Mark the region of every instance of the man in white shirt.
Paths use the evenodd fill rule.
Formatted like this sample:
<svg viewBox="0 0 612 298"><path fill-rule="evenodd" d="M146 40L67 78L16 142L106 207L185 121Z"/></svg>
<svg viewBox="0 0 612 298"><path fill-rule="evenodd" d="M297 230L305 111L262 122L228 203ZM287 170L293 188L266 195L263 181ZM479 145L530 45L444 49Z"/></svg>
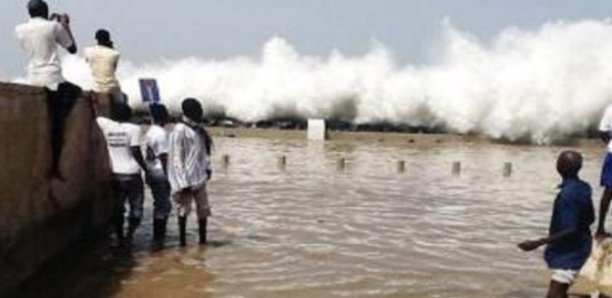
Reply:
<svg viewBox="0 0 612 298"><path fill-rule="evenodd" d="M113 218L115 230L119 243L123 244L125 239L130 244L135 231L142 221L143 211L143 190L144 186L141 174L141 169L148 173L140 147L139 141L141 130L139 126L129 122L131 115L131 110L128 105L119 103L114 105L112 109L112 120L104 117L97 117L97 122L103 133L106 140L111 162L113 177L112 181L114 196L114 212ZM127 240L124 236L123 230L126 199L130 207L128 219L128 235Z"/></svg>
<svg viewBox="0 0 612 298"><path fill-rule="evenodd" d="M32 85L47 87L52 90L57 90L58 85L65 81L62 75L62 70L58 52L58 45L74 55L77 51L77 46L72 36L69 17L65 15L54 17L57 21L53 20L49 20L49 11L48 6L44 0L32 0L28 2L28 10L31 18L28 22L18 25L15 30L18 39L23 49L29 55L30 61L28 69L29 81Z"/></svg>
<svg viewBox="0 0 612 298"><path fill-rule="evenodd" d="M605 229L605 222L611 199L612 199L612 104L605 111L600 123L599 129L601 138L607 145L606 155L605 155L601 174L600 185L605 188L601 198L598 225L596 236L600 237L609 235Z"/></svg>
<svg viewBox="0 0 612 298"><path fill-rule="evenodd" d="M62 47L72 54L77 53L77 47L70 29L70 18L66 15L54 15L50 21L48 4L42 0L30 0L27 5L30 17L28 22L18 25L15 30L16 35L22 48L29 55L28 79L30 84L42 87L46 87L52 91L49 97L49 109L51 118L52 163L50 173L57 178L62 178L59 167L60 160L63 143L63 135L65 119L69 113L76 98L80 95L81 91L79 87L66 82L62 75L61 63L59 59L58 47Z"/></svg>
<svg viewBox="0 0 612 298"><path fill-rule="evenodd" d="M120 57L120 53L114 49L114 44L108 31L104 29L101 29L96 32L95 37L97 41L97 45L84 49L85 57L90 67L92 76L94 80L93 91L100 93L110 94L114 102L125 102L119 83L116 77L116 72Z"/></svg>
<svg viewBox="0 0 612 298"><path fill-rule="evenodd" d="M152 120L152 124L146 135L146 161L148 169L148 174L146 177L146 181L150 188L154 201L153 239L159 245L164 240L167 222L168 217L171 211L170 192L170 186L167 175L168 147L168 134L164 128L168 118L168 112L165 106L160 104L155 104L150 107Z"/></svg>
<svg viewBox="0 0 612 298"><path fill-rule="evenodd" d="M209 205L206 185L212 174L209 157L211 152L212 140L203 126L203 109L198 101L190 98L183 101L182 106L183 114L182 121L176 124L170 134L168 165L168 177L171 185L172 195L177 205L181 247L186 245L186 229L187 217L191 210L192 201L195 201L199 225L199 244L206 244L207 219L211 214Z"/></svg>

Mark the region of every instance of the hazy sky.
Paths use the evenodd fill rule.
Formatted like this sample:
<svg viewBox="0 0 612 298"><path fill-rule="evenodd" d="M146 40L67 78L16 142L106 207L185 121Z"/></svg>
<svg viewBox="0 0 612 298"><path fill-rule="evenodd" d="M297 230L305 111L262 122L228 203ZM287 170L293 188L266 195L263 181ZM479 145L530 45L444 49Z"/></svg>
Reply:
<svg viewBox="0 0 612 298"><path fill-rule="evenodd" d="M206 58L220 58L241 55L258 55L263 44L273 36L284 37L302 53L316 55L325 55L335 48L349 55L365 53L374 39L388 46L402 63L422 63L440 30L441 19L448 17L456 28L472 33L482 40L490 39L505 27L516 26L526 29L536 28L551 20L605 19L612 13L612 1L606 0L317 0L106 0L48 0L52 12L67 12L72 16L74 32L81 48L92 43L95 30L101 27L110 28L118 47L123 53L124 58L139 63L153 62L165 58L173 59L191 56ZM14 39L14 26L27 19L26 0L1 0L0 7L0 77L13 77L23 73L27 62Z"/></svg>

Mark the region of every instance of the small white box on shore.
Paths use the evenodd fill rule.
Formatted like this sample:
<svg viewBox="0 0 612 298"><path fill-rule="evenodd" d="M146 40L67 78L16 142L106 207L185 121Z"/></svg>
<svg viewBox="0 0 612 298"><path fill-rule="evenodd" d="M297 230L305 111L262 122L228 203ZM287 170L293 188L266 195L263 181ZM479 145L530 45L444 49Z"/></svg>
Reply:
<svg viewBox="0 0 612 298"><path fill-rule="evenodd" d="M308 119L308 129L307 136L308 140L321 141L325 141L326 139L326 128L325 121L322 119Z"/></svg>

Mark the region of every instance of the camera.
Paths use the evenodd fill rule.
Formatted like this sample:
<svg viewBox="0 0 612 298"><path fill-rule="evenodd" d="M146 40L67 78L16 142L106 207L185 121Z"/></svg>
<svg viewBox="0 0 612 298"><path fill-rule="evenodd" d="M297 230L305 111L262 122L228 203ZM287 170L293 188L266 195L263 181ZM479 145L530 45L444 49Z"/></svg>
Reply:
<svg viewBox="0 0 612 298"><path fill-rule="evenodd" d="M61 13L54 13L50 15L50 20L56 21L62 23L69 24L70 20L70 17L67 15L69 14Z"/></svg>

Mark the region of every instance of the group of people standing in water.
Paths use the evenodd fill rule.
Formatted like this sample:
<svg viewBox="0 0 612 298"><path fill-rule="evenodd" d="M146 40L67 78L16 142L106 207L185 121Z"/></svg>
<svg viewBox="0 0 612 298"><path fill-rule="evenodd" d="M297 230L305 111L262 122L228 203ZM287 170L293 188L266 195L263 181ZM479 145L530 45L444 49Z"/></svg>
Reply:
<svg viewBox="0 0 612 298"><path fill-rule="evenodd" d="M168 133L165 127L170 121L166 107L160 104L151 104L150 111L152 123L146 135L144 155L140 148L141 127L131 123L132 111L116 77L120 54L115 48L109 30L101 29L94 34L97 44L84 50L84 56L90 67L94 83L93 90L110 96L110 118L98 113L96 95L92 100L97 122L105 137L112 169L113 210L113 226L119 245L128 245L143 219L144 181L148 184L154 197L153 236L155 243L163 244L173 200L177 210L181 247L186 245L186 234L187 217L195 202L199 226L199 243L207 243L207 219L210 215L206 185L212 174L209 158L213 141L203 126L203 108L196 99L188 98L183 101L181 118ZM48 176L53 179L64 180L60 165L65 121L75 101L82 93L82 88L64 80L58 49L63 47L69 54L77 54L78 48L70 27L70 17L65 14L49 14L48 4L43 0L31 0L26 4L31 19L15 28L16 36L23 50L27 53L30 60L28 68L28 80L31 85L45 87L49 90L49 108L52 127L51 132L52 164ZM127 234L125 230L125 204L129 205Z"/></svg>
<svg viewBox="0 0 612 298"><path fill-rule="evenodd" d="M152 123L146 134L145 143L146 152L143 157L140 143L141 127L130 122L131 116L131 109L126 103L116 102L111 105L111 118L97 116L97 122L105 137L111 162L113 174L114 215L113 220L115 233L120 245L129 244L143 217L144 185L142 177L144 172L145 181L149 185L154 200L153 221L153 239L156 244L163 244L168 218L171 212L173 200L177 208L180 242L181 247L186 245L186 234L187 218L195 202L199 226L199 244L207 243L207 218L211 216L206 185L212 176L210 160L212 139L203 126L203 110L201 105L196 99L188 98L183 101L181 118L168 133L165 127L169 119L168 111L164 105L156 104L150 106ZM126 201L129 206L127 235L124 235L124 219Z"/></svg>

